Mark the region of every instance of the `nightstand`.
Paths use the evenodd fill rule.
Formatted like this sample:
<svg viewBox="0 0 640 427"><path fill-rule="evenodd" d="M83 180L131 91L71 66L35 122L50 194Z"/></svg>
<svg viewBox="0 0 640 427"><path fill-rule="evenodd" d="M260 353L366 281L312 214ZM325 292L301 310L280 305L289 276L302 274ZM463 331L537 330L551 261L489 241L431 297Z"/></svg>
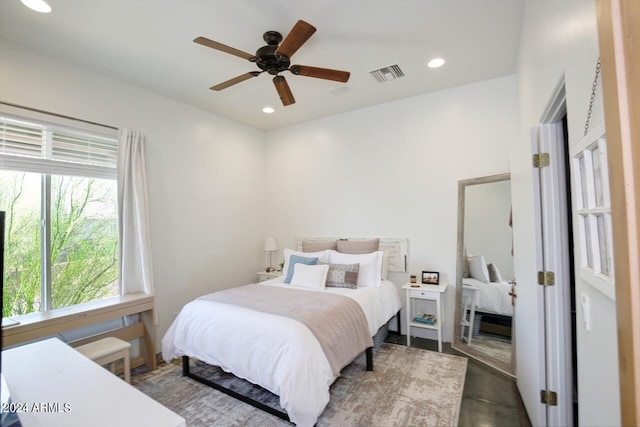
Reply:
<svg viewBox="0 0 640 427"><path fill-rule="evenodd" d="M281 271L273 271L269 272L263 271L261 271L256 273L258 277L258 282L261 282L279 277L283 274L282 273Z"/></svg>
<svg viewBox="0 0 640 427"><path fill-rule="evenodd" d="M413 283L405 283L402 287L406 294L406 304L407 336L407 346L410 346L411 332L412 327L434 330L437 332L438 347L438 351L442 353L442 340L443 326L445 317L443 303L443 295L449 283L441 279L440 285L429 285ZM419 323L413 319L416 314L415 309L415 304L416 300L430 300L436 303L435 323L431 324Z"/></svg>
<svg viewBox="0 0 640 427"><path fill-rule="evenodd" d="M461 329L460 336L461 340L466 340L467 344L470 345L472 340L475 318L475 310L477 303L477 296L478 286L470 284L462 284L461 319L460 322ZM464 330L466 326L468 329L465 337ZM467 311L469 315L467 318Z"/></svg>

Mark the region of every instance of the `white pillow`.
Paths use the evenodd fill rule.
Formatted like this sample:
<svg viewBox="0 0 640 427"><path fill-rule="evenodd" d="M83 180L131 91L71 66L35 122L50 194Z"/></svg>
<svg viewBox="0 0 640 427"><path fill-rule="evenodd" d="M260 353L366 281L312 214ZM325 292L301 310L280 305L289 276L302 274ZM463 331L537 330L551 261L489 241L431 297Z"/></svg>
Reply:
<svg viewBox="0 0 640 427"><path fill-rule="evenodd" d="M308 265L297 263L294 266L294 270L290 285L304 288L324 290L326 279L329 268L328 264L320 265Z"/></svg>
<svg viewBox="0 0 640 427"><path fill-rule="evenodd" d="M284 249L284 263L282 271L286 277L288 271L289 265L290 255L296 255L309 258L317 257L319 262L328 263L330 250L326 250L317 252L301 252L289 249Z"/></svg>
<svg viewBox="0 0 640 427"><path fill-rule="evenodd" d="M490 282L488 269L484 256L477 256L469 257L469 269L470 277L480 281L486 283Z"/></svg>
<svg viewBox="0 0 640 427"><path fill-rule="evenodd" d="M357 283L357 287L379 287L381 281L382 269L383 251L378 251L367 254L346 254L331 250L329 253L329 263L334 264L359 264L358 278Z"/></svg>
<svg viewBox="0 0 640 427"><path fill-rule="evenodd" d="M382 264L381 271L381 279L384 280L388 280L389 265L390 261L390 257L386 251L384 251L383 254Z"/></svg>

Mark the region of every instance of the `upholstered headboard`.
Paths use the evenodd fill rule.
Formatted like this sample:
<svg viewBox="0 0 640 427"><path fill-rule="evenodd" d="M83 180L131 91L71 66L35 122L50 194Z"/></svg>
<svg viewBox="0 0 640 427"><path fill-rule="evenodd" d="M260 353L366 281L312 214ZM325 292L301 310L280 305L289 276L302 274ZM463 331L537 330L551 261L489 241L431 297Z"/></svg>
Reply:
<svg viewBox="0 0 640 427"><path fill-rule="evenodd" d="M384 251L389 257L389 272L395 272L404 273L408 272L409 238L380 238L380 250ZM325 242L339 240L357 241L370 240L373 238L350 238L328 237L298 237L294 238L296 251L302 251L302 241L315 242Z"/></svg>

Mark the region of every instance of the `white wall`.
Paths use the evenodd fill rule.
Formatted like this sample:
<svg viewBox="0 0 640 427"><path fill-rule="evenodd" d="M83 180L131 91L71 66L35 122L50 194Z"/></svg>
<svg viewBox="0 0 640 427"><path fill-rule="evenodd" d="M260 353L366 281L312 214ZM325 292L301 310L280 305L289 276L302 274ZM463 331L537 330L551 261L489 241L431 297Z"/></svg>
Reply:
<svg viewBox="0 0 640 427"><path fill-rule="evenodd" d="M534 301L538 304L539 293L535 282L535 249L531 163L529 128L539 123L560 81L565 79L569 134L569 142L572 146L582 137L598 52L597 30L594 1L576 0L534 0L526 3L519 54L518 85L520 120L520 136L512 151L512 170L515 246L515 268L518 279L519 302L523 300ZM580 304L577 312L579 425L616 425L620 424L615 303L590 286L578 282L576 292L578 297L583 293L591 297L593 329L588 333L584 328ZM539 402L541 360L537 358L540 342L517 344L518 376L519 388L533 424L544 424L544 413ZM526 329L526 335L540 337L541 331L535 322L519 323L517 327ZM603 121L601 97L599 92L591 123L596 124ZM539 313L531 305L517 312L531 320Z"/></svg>
<svg viewBox="0 0 640 427"><path fill-rule="evenodd" d="M509 219L511 207L511 185L509 181L479 184L467 186L465 192L465 209L464 242L467 253L484 256L486 263L496 265L504 281L514 280L512 250L512 229L509 225Z"/></svg>
<svg viewBox="0 0 640 427"><path fill-rule="evenodd" d="M410 273L420 275L421 270L438 271L451 285L446 294L447 321L445 339L451 341L453 316L457 234L457 180L506 172L509 168L509 147L517 135L516 76L501 78L432 93L267 132L266 154L269 207L267 214L268 233L277 236L281 248L292 247L295 236L406 237L410 239ZM400 275L393 280L401 285L409 277Z"/></svg>
<svg viewBox="0 0 640 427"><path fill-rule="evenodd" d="M119 127L140 129L148 136L147 157L150 204L150 228L159 321L158 340L162 337L176 313L188 301L200 295L226 287L249 283L256 280L255 272L264 269L264 215L259 207L264 205L264 137L263 133L220 117L65 62L61 62L3 40L0 45L0 100L32 107Z"/></svg>

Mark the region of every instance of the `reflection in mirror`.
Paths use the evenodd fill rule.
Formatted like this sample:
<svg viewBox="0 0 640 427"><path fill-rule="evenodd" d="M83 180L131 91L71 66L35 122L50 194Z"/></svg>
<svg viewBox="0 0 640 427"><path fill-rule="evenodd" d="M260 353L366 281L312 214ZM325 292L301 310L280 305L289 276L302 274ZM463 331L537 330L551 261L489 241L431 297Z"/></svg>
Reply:
<svg viewBox="0 0 640 427"><path fill-rule="evenodd" d="M515 290L515 279L513 270L512 243L510 175L504 174L459 181L457 278L454 348L513 376L515 372L513 323Z"/></svg>

